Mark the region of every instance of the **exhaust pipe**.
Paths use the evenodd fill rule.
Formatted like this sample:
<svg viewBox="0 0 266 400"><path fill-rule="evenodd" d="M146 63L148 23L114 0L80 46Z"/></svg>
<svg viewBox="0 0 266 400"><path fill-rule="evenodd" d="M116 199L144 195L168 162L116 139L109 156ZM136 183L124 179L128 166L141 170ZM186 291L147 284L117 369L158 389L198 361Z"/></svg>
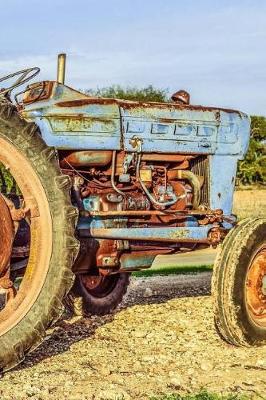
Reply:
<svg viewBox="0 0 266 400"><path fill-rule="evenodd" d="M65 79L66 61L66 54L64 53L62 53L58 55L57 73L57 82L61 84L63 84L65 83Z"/></svg>

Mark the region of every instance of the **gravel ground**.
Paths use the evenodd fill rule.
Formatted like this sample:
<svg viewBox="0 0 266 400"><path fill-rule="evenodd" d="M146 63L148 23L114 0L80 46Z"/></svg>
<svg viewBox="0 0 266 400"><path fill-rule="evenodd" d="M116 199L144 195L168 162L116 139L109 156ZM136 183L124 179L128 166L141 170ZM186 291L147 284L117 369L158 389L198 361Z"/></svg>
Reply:
<svg viewBox="0 0 266 400"><path fill-rule="evenodd" d="M180 393L197 392L203 387L211 391L222 393L228 392L247 393L250 399L266 398L266 348L235 348L223 342L217 335L214 329L210 291L210 273L203 273L199 275L140 278L133 279L126 299L118 311L112 315L87 319L74 318L61 321L57 327L49 331L45 342L36 350L27 357L23 364L14 370L5 374L0 381L0 398L4 400L36 399L41 400L78 400L149 399L150 396L176 392Z"/></svg>

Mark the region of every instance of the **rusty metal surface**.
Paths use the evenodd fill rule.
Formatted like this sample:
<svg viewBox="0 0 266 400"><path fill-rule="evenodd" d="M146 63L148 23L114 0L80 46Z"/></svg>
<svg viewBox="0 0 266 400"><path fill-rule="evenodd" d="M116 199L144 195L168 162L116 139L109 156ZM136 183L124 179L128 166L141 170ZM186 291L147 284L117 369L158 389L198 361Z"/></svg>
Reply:
<svg viewBox="0 0 266 400"><path fill-rule="evenodd" d="M191 249L198 244L215 246L222 241L226 233L235 223L231 209L237 161L243 157L247 149L249 136L249 118L241 112L221 108L190 105L190 95L183 90L173 94L171 103L152 103L90 97L57 82L42 82L29 88L25 96L25 106L21 113L27 120L33 120L39 125L42 136L46 143L58 149L60 166L72 179L72 201L80 210L77 234L84 245L74 271L84 272L97 267L105 272L146 267L154 255L161 252L178 251L182 247ZM36 96L36 102L27 102Z"/></svg>
<svg viewBox="0 0 266 400"><path fill-rule="evenodd" d="M13 223L9 209L4 199L0 193L0 279L5 273L9 265L11 255L12 251L12 247L14 235L14 230Z"/></svg>
<svg viewBox="0 0 266 400"><path fill-rule="evenodd" d="M135 227L134 229L122 228L106 228L94 227L92 222L90 229L87 234L93 237L104 239L137 240L155 241L170 242L186 242L209 243L208 233L212 226L208 225L200 227L174 227L144 228L139 228Z"/></svg>
<svg viewBox="0 0 266 400"><path fill-rule="evenodd" d="M111 161L112 157L112 152L110 151L91 151L88 150L84 151L80 151L72 152L64 157L60 163L61 167L68 167L70 163L73 167L95 167L104 166L108 165Z"/></svg>
<svg viewBox="0 0 266 400"><path fill-rule="evenodd" d="M165 153L163 156L163 161L168 162L184 163L196 157L192 155L173 154ZM161 154L153 153L144 153L142 157L143 161L151 161L158 162L162 161L162 156Z"/></svg>
<svg viewBox="0 0 266 400"><path fill-rule="evenodd" d="M130 254L125 253L121 255L120 262L120 272L127 271L132 271L151 267L152 264L156 256L161 253L157 250L156 249L153 251L131 252Z"/></svg>
<svg viewBox="0 0 266 400"><path fill-rule="evenodd" d="M53 82L48 81L44 81L40 84L41 83L34 83L27 89L23 92L23 104L31 104L37 101L42 101L48 99L51 95L53 88ZM22 109L23 111L23 106Z"/></svg>
<svg viewBox="0 0 266 400"><path fill-rule="evenodd" d="M161 152L165 161L173 162L175 157L177 162L183 163L178 166L185 169L189 168L190 158L196 155L206 155L209 159L209 187L205 186L205 193L208 193L208 205L213 209L222 208L225 214L231 215L233 186L237 161L242 158L247 149L249 134L249 120L246 115L237 111L220 108L196 106L173 103L146 103L90 97L68 87L54 82L45 82L45 91L49 86L49 96L26 106L22 113L25 118L32 119L40 126L43 137L47 144L62 149L102 151L118 150L116 172L122 165L119 158L124 152L137 152L133 145L137 139L141 143L144 161L160 161ZM85 161L82 155L77 152L74 157L74 165L85 166ZM223 171L222 180L216 178ZM32 90L36 92L36 84ZM40 89L44 83L39 83ZM25 99L30 95L30 89Z"/></svg>
<svg viewBox="0 0 266 400"><path fill-rule="evenodd" d="M266 328L266 245L264 245L257 253L253 259L248 272L246 280L246 294L247 306L249 314L255 324Z"/></svg>
<svg viewBox="0 0 266 400"><path fill-rule="evenodd" d="M190 94L184 90L179 90L171 96L171 99L175 102L181 104L186 104L186 105L190 104Z"/></svg>
<svg viewBox="0 0 266 400"><path fill-rule="evenodd" d="M173 103L147 103L90 97L63 85L53 82L53 88L48 99L28 104L21 114L26 118L35 120L40 126L47 144L61 148L98 149L133 150L130 142L133 136L137 135L143 139L143 150L147 152L173 152L212 154L219 152L221 146L217 146L217 143L223 143L227 153L242 154L245 145L249 122L247 116L237 111L219 108L188 105ZM240 129L242 138L237 135ZM51 83L45 82L46 87ZM104 135L105 142L101 139ZM33 89L36 91L36 84Z"/></svg>
<svg viewBox="0 0 266 400"><path fill-rule="evenodd" d="M208 210L204 211L200 210L178 210L172 209L170 210L161 211L155 210L114 210L100 211L80 212L81 216L89 217L92 216L98 216L102 217L107 216L134 216L143 217L155 215L162 216L180 216L185 218L189 215L202 216L206 217L208 220L212 218L212 222L217 222L217 210ZM221 210L218 210L218 215L222 216L221 215ZM222 221L222 218L218 219Z"/></svg>

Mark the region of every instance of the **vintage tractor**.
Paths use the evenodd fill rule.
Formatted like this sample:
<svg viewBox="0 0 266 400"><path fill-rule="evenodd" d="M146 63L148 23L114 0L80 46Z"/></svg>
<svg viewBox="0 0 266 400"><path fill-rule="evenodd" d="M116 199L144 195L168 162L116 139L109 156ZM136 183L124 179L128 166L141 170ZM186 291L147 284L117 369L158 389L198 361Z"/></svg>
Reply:
<svg viewBox="0 0 266 400"><path fill-rule="evenodd" d="M0 91L0 156L2 181L0 199L0 366L5 371L19 363L27 352L41 343L47 327L56 320L64 308L64 301L74 309L80 304L84 316L109 313L120 303L128 285L130 272L150 267L156 255L192 251L218 245L226 238L215 265L213 284L216 324L219 332L228 341L237 345L263 344L266 339L266 219L249 219L238 224L231 210L238 159L243 159L248 147L250 126L249 117L238 111L191 105L188 93L184 91L175 92L170 103L147 103L89 96L64 85L65 56L60 54L57 81L45 81L31 84L14 96L12 91L32 78L39 72L38 68L23 70L4 78L0 82L12 78L14 82ZM5 182L11 176L14 184L11 189Z"/></svg>

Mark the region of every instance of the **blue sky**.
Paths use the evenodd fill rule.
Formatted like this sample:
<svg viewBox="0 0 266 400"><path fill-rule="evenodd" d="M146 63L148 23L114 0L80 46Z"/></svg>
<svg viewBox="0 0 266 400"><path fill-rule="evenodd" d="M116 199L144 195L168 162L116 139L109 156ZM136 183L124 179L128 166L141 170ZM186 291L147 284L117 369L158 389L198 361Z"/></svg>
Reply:
<svg viewBox="0 0 266 400"><path fill-rule="evenodd" d="M170 93L182 88L190 91L192 103L236 108L251 114L266 115L266 1L252 0L219 1L213 0L185 1L169 0L22 0L1 0L0 47L0 75L30 66L40 66L42 70L41 79L54 79L56 74L56 55L60 52L68 52L67 83L77 88L94 88L115 84L139 86L153 85L160 88L169 88Z"/></svg>

